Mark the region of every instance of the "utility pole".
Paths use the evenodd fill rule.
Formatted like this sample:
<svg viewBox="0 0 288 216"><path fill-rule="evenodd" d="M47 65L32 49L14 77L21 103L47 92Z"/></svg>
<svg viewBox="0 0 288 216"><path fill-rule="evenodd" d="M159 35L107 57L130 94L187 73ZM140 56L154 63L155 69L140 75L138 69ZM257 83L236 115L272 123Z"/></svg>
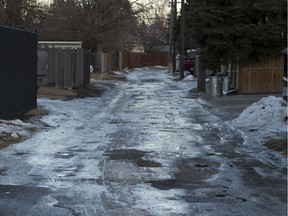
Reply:
<svg viewBox="0 0 288 216"><path fill-rule="evenodd" d="M171 0L170 17L170 21L169 38L169 71L173 66L172 67L173 63L173 54L172 56L173 52L173 34L174 30L173 32L174 22L174 7L173 3L174 4L173 0Z"/></svg>
<svg viewBox="0 0 288 216"><path fill-rule="evenodd" d="M184 49L185 43L184 39L185 25L185 13L184 4L184 0L181 0L181 21L180 38L180 76L180 80L184 79Z"/></svg>
<svg viewBox="0 0 288 216"><path fill-rule="evenodd" d="M173 25L172 29L173 27L172 43L173 44L172 47L172 73L175 73L176 71L176 55L177 51L176 40L174 32L174 29L177 18L177 0L172 0L173 4L173 9L174 7L173 12L174 12L173 15Z"/></svg>

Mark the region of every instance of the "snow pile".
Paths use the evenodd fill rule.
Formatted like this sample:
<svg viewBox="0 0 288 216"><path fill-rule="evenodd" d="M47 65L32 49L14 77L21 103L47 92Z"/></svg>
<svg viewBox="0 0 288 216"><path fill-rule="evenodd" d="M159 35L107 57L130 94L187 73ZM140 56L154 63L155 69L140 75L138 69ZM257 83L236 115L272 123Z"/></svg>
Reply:
<svg viewBox="0 0 288 216"><path fill-rule="evenodd" d="M22 122L22 121L18 119L16 120L0 120L0 136L3 136L7 138L16 139L23 137L27 137L31 134L31 130L35 129L33 128L35 127L31 124Z"/></svg>
<svg viewBox="0 0 288 216"><path fill-rule="evenodd" d="M273 96L268 96L270 97L265 97L248 107L240 114L238 118L237 118L232 121L232 125L244 131L248 131L252 132L256 131L260 133L259 135L266 137L280 133L287 132L287 102L281 98Z"/></svg>
<svg viewBox="0 0 288 216"><path fill-rule="evenodd" d="M185 81L193 81L197 80L196 77L195 79L193 75L188 75L182 80Z"/></svg>
<svg viewBox="0 0 288 216"><path fill-rule="evenodd" d="M112 72L114 75L123 76L124 76L124 73L120 71L114 71Z"/></svg>

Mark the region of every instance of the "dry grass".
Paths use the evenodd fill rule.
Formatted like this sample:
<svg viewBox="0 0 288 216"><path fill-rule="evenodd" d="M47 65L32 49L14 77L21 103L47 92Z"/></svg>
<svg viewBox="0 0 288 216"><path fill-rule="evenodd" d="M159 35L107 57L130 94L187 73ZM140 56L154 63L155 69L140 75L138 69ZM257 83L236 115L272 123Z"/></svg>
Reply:
<svg viewBox="0 0 288 216"><path fill-rule="evenodd" d="M18 143L23 139L20 137L16 138L12 138L11 136L4 134L3 133L0 137L0 149L6 148L7 147L12 144Z"/></svg>

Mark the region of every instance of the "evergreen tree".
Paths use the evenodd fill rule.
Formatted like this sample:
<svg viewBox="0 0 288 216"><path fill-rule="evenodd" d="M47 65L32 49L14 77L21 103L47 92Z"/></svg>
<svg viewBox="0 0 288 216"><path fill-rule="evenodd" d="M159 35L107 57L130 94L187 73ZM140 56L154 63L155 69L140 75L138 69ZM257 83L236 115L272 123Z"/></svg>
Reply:
<svg viewBox="0 0 288 216"><path fill-rule="evenodd" d="M194 45L203 48L203 52L206 59L215 64L222 62L232 61L237 57L243 58L256 59L261 56L269 54L279 53L281 49L286 46L287 34L287 4L286 0L187 0L186 8L186 22L188 31L195 42Z"/></svg>

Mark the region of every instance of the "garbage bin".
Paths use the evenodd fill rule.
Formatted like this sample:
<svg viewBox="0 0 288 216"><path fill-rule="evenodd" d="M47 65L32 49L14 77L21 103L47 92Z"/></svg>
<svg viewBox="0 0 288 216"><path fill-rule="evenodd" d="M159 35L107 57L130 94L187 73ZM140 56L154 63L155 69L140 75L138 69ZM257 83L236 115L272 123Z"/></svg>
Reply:
<svg viewBox="0 0 288 216"><path fill-rule="evenodd" d="M210 94L210 81L208 77L206 80L205 78L205 90L207 94Z"/></svg>
<svg viewBox="0 0 288 216"><path fill-rule="evenodd" d="M219 85L221 85L221 81L218 76L212 76L210 77L209 78L209 90L210 95L215 96L220 95L221 86Z"/></svg>
<svg viewBox="0 0 288 216"><path fill-rule="evenodd" d="M222 78L221 76L222 88L222 92L221 90L222 95L227 95L229 90L229 80L228 76L223 76Z"/></svg>

